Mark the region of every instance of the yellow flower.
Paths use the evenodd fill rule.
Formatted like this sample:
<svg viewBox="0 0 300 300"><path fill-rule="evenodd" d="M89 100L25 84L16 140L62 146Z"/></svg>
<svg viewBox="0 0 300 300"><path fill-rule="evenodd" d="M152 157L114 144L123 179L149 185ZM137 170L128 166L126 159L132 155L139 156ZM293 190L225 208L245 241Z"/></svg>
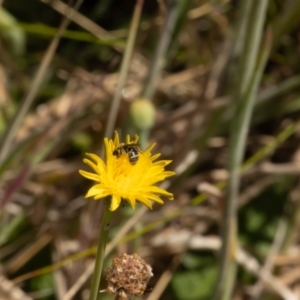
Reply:
<svg viewBox="0 0 300 300"><path fill-rule="evenodd" d="M82 176L97 182L97 184L90 188L85 197L93 197L97 200L111 195L111 201L110 210L114 211L120 206L122 199L127 200L134 210L137 201L141 202L152 210L152 201L162 204L164 203L160 196L164 196L172 200L174 199L172 194L157 186L155 184L175 174L175 172L169 171L165 171L165 166L171 163L171 160L165 160L155 161L161 154L152 155L151 152L155 145L154 143L144 151L138 151L139 158L135 164L130 163L128 153L122 154L118 157L112 153L120 146L118 133L116 132L113 140L104 139L105 149L105 162L97 155L88 153L86 154L90 159L82 160L93 169L94 173L87 172L82 170L79 171ZM131 142L129 135L126 136L126 144L135 144L139 141L137 134Z"/></svg>

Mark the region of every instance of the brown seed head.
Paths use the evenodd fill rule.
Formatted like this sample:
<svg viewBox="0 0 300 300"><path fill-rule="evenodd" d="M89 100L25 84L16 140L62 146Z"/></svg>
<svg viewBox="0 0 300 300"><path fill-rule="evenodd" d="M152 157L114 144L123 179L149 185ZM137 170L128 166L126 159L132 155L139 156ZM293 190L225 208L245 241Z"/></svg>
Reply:
<svg viewBox="0 0 300 300"><path fill-rule="evenodd" d="M107 269L106 274L106 278L108 282L108 286L106 291L110 293L117 294L117 299L126 300L130 296L142 296L145 290L150 279L153 275L151 266L149 266L143 259L142 260L138 254L128 255L124 253L117 257L113 259L113 264Z"/></svg>

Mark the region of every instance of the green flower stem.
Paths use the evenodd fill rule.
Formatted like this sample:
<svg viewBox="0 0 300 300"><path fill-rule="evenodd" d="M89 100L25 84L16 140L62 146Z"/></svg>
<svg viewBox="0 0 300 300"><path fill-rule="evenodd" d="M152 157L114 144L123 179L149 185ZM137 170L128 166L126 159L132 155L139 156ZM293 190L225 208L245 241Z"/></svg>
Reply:
<svg viewBox="0 0 300 300"><path fill-rule="evenodd" d="M105 254L106 243L107 243L108 232L112 215L112 213L109 209L109 207L105 201L104 209L101 226L100 231L98 244L97 249L96 260L95 264L94 273L92 279L91 289L90 293L89 300L96 300L99 294L99 288L102 271L103 267L103 263Z"/></svg>

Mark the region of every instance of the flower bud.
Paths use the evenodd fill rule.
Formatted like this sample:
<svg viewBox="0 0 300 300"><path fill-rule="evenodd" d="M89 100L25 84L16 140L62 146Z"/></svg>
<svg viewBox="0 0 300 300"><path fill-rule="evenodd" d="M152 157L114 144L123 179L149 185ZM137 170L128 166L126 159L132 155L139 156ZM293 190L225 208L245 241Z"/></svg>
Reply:
<svg viewBox="0 0 300 300"><path fill-rule="evenodd" d="M150 101L146 99L136 99L131 105L129 113L134 124L138 129L143 129L141 130L149 129L152 127L155 121L155 108L151 101Z"/></svg>

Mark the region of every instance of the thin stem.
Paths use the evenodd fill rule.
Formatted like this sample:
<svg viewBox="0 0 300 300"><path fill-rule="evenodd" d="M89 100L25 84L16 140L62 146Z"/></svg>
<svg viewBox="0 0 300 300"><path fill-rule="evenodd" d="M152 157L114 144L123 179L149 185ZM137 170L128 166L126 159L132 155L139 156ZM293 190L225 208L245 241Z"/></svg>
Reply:
<svg viewBox="0 0 300 300"><path fill-rule="evenodd" d="M178 15L179 11L180 3L181 0L172 0L170 5L169 12L165 20L166 20L163 27L162 34L159 41L149 73L147 78L145 88L142 97L149 100L152 100L156 87L157 83L160 79L162 70L164 65L164 61L167 50L174 30Z"/></svg>
<svg viewBox="0 0 300 300"><path fill-rule="evenodd" d="M144 130L137 130L139 135L139 142L142 148L142 149L146 149L148 145L149 137L149 133L150 131L146 129L142 129Z"/></svg>
<svg viewBox="0 0 300 300"><path fill-rule="evenodd" d="M91 289L90 293L89 300L96 300L99 294L99 290L100 282L102 271L106 245L107 241L108 233L110 222L112 216L112 212L109 209L108 204L107 206L105 202L104 207L104 208L100 231L99 233L99 237L97 249L96 259L94 271L92 279Z"/></svg>
<svg viewBox="0 0 300 300"><path fill-rule="evenodd" d="M295 240L297 236L299 230L300 220L300 200L299 185L300 187L299 181L290 193L288 201L287 200L285 211L286 209L287 230L281 247L280 252L286 253Z"/></svg>
<svg viewBox="0 0 300 300"><path fill-rule="evenodd" d="M264 0L257 3L251 2L250 16L247 29L246 40L244 44L243 53L241 57L241 62L240 62L237 86L237 90L236 97L235 101L242 101L242 96L244 96L249 86L255 67L263 30L263 26L265 14L265 10L268 2L268 0Z"/></svg>
<svg viewBox="0 0 300 300"><path fill-rule="evenodd" d="M269 0L262 0L251 4L251 17L248 24L248 35L244 47L243 56L241 60L242 72L240 81L237 87L235 102L236 109L231 129L229 163L230 178L228 184L228 192L225 205L222 228L222 238L223 242L221 252L220 270L214 299L220 299L227 300L232 299L232 292L235 280L236 272L237 225L237 202L240 184L240 168L244 154L246 140L250 124L255 98L269 52L271 45L270 41L267 37L261 56L257 58L259 50L268 1Z"/></svg>
<svg viewBox="0 0 300 300"><path fill-rule="evenodd" d="M280 39L287 33L297 26L299 18L300 8L300 1L298 0L290 0L292 1L287 1L285 7L284 11L278 16L277 20L275 20L273 27L274 36L273 39L273 49L275 49L278 45L280 43Z"/></svg>
<svg viewBox="0 0 300 300"><path fill-rule="evenodd" d="M108 119L108 123L106 127L105 134L106 137L110 137L112 135L115 124L120 103L122 92L127 76L130 64L130 58L131 58L135 41L141 14L144 0L137 0L134 11L130 29L129 36L124 55L122 62L120 72L120 76L117 85L116 91L114 97L112 101L112 105L110 110Z"/></svg>
<svg viewBox="0 0 300 300"><path fill-rule="evenodd" d="M259 150L252 156L247 160L245 161L241 167L241 174L246 171L264 158L271 153L280 145L287 140L290 136L296 132L298 127L300 124L298 123L291 123L275 137L275 139ZM201 193L192 200L192 205L197 205L199 204L207 198L206 194L202 193ZM217 187L222 190L227 186L227 182L226 180L222 180L216 183L216 187Z"/></svg>
<svg viewBox="0 0 300 300"><path fill-rule="evenodd" d="M164 66L164 62L167 50L169 46L172 35L178 18L180 3L181 0L171 0L170 3L168 13L165 19L164 26L163 24L162 34L159 40L151 65L145 85L141 98L151 101L155 92L156 86L161 76L162 70ZM136 128L132 123L130 119L128 123L128 131L134 130L140 137L139 141L143 149L148 145L149 136L150 128L142 128L144 129Z"/></svg>
<svg viewBox="0 0 300 300"><path fill-rule="evenodd" d="M264 274L272 274L272 272L274 268L274 262L275 258L278 254L282 245L283 241L287 231L288 225L287 219L285 216L280 219L273 242L269 250L269 252L266 260L264 264L261 268L260 272ZM252 294L251 300L257 300L261 299L261 295L263 290L264 284L263 280L260 277L258 281L255 285Z"/></svg>
<svg viewBox="0 0 300 300"><path fill-rule="evenodd" d="M0 144L0 166L2 165L11 149L13 139L16 132L19 128L23 120L34 100L45 77L45 75L54 55L60 41L62 34L70 23L70 16L72 12L69 12L66 19L62 23L56 35L51 42L45 53L41 63L36 73L30 90L23 101L21 101L22 104L11 124L8 128ZM84 0L78 0L74 6L74 10L77 10L80 6Z"/></svg>

